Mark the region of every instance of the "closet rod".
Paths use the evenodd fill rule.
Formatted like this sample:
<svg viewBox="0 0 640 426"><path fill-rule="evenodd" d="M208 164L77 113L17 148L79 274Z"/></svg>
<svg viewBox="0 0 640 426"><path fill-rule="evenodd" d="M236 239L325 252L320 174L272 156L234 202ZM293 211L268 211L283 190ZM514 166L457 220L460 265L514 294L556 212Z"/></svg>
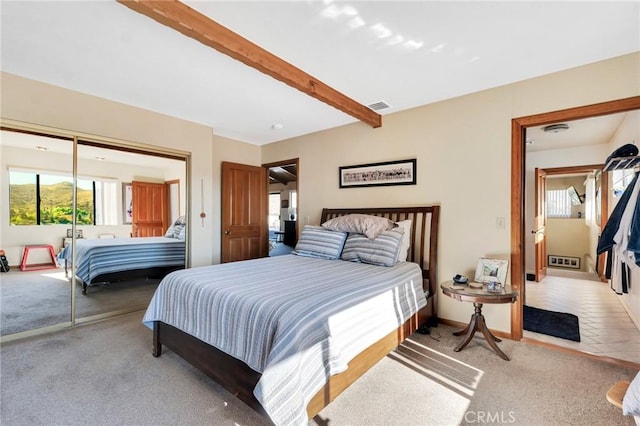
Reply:
<svg viewBox="0 0 640 426"><path fill-rule="evenodd" d="M625 169L636 168L636 169L640 167L640 156L630 156L628 157L619 157L610 159L604 167L603 171L608 171Z"/></svg>

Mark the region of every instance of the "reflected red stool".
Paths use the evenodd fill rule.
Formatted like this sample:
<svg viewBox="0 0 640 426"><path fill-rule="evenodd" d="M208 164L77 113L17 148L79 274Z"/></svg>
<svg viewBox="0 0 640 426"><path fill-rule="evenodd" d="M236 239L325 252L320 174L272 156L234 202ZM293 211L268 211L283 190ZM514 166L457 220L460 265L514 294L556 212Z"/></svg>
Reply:
<svg viewBox="0 0 640 426"><path fill-rule="evenodd" d="M20 266L20 271L27 271L47 269L54 269L58 268L58 266L53 246L48 244L42 244L40 245L26 245L24 249L22 258ZM44 263L28 265L27 263L30 250L34 249L47 249L51 258L51 263Z"/></svg>

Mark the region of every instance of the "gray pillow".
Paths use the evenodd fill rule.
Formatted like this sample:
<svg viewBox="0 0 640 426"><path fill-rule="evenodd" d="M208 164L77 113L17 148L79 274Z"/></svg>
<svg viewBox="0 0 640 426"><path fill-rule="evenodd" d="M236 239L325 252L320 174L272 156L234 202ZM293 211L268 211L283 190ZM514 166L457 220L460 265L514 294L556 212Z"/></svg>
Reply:
<svg viewBox="0 0 640 426"><path fill-rule="evenodd" d="M381 232L390 230L394 228L395 223L389 219L376 216L361 214L350 214L348 215L336 217L327 221L322 224L322 227L332 230L353 233L358 233L366 235L370 239L375 239Z"/></svg>
<svg viewBox="0 0 640 426"><path fill-rule="evenodd" d="M385 231L380 234L373 240L369 239L363 234L349 234L341 256L342 260L357 262L389 267L395 265L398 259L398 253L402 244L402 239L404 231L401 227L390 231Z"/></svg>
<svg viewBox="0 0 640 426"><path fill-rule="evenodd" d="M302 256L329 259L339 259L345 243L348 234L344 232L331 231L320 226L306 225L303 229L301 236L296 245L295 249L292 253Z"/></svg>
<svg viewBox="0 0 640 426"><path fill-rule="evenodd" d="M172 238L180 239L184 239L185 229L185 225L184 223L182 224L175 224L169 227L166 233L165 232L165 237Z"/></svg>

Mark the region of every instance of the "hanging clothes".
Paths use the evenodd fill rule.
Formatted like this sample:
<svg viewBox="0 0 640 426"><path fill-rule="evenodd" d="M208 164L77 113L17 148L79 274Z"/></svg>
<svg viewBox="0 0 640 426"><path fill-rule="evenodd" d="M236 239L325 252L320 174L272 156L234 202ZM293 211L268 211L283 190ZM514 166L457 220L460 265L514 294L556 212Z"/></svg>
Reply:
<svg viewBox="0 0 640 426"><path fill-rule="evenodd" d="M627 250L633 253L635 257L635 264L640 268L640 201L636 200L635 212L634 213L631 224L631 228L628 240Z"/></svg>
<svg viewBox="0 0 640 426"><path fill-rule="evenodd" d="M609 250L614 246L615 242L613 239L618 230L622 216L631 198L632 193L638 180L639 173L636 173L613 210L602 232L597 249L597 254L601 254Z"/></svg>
<svg viewBox="0 0 640 426"><path fill-rule="evenodd" d="M640 173L636 173L615 207L603 231L598 244L597 253L607 252L607 269L606 278L611 279L611 289L618 294L628 293L633 273L629 265L640 265L640 226L640 204L638 200L640 192L640 181L638 177Z"/></svg>

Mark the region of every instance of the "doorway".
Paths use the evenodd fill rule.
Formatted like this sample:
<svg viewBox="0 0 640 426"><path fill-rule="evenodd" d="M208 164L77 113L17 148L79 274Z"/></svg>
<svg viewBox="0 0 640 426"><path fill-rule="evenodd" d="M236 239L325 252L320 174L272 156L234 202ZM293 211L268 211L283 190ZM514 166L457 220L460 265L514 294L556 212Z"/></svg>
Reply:
<svg viewBox="0 0 640 426"><path fill-rule="evenodd" d="M543 126L569 120L577 120L640 109L640 96L624 99L524 117L517 118L512 120L512 179L511 186L513 195L511 205L511 284L520 292L521 296L511 309L511 337L516 340L521 340L523 336L523 308L526 297L525 278L526 269L525 264L525 210L526 150L526 129L538 126Z"/></svg>
<svg viewBox="0 0 640 426"><path fill-rule="evenodd" d="M511 207L511 283L520 293L522 297L512 306L511 315L511 337L518 341L523 338L523 300L526 296L524 285L525 281L525 190L526 168L525 159L526 141L525 134L527 128L551 124L565 120L575 120L640 109L640 96L630 98L535 115L512 119L512 138L511 161L512 165L511 182L512 196Z"/></svg>
<svg viewBox="0 0 640 426"><path fill-rule="evenodd" d="M298 188L299 158L269 163L262 166L267 169L269 204L268 230L269 248L269 256L274 256L291 253L297 241L298 230Z"/></svg>
<svg viewBox="0 0 640 426"><path fill-rule="evenodd" d="M602 173L604 164L546 168L535 168L534 185L534 197L535 205L533 210L529 209L525 212L525 223L533 224L532 235L534 247L534 258L533 273L527 272L527 280L538 282L543 281L548 269L556 271L594 273L600 278L604 279L604 268L605 256L596 254L598 237L608 218L609 191L602 191L608 184L608 173ZM534 212L535 218L528 217L530 212Z"/></svg>

